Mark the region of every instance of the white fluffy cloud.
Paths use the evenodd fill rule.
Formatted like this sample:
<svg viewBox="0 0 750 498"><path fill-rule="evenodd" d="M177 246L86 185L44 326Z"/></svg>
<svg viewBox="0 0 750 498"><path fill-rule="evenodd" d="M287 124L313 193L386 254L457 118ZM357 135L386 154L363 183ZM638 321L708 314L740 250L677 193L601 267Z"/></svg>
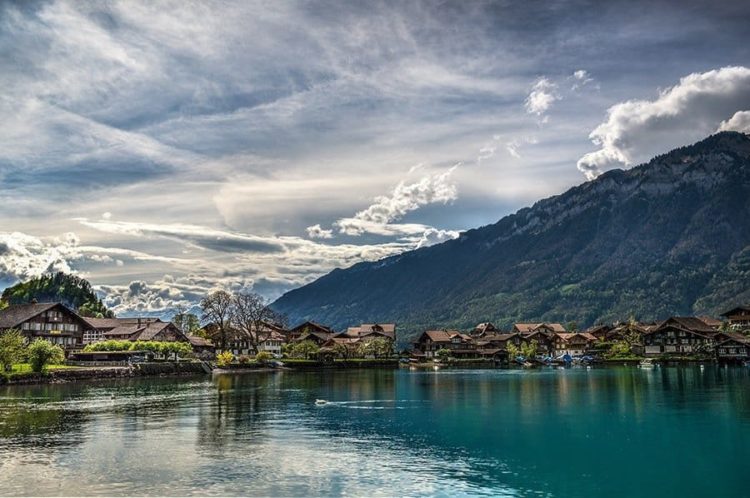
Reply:
<svg viewBox="0 0 750 498"><path fill-rule="evenodd" d="M735 131L743 133L750 133L750 111L737 111L730 119L721 122L717 131Z"/></svg>
<svg viewBox="0 0 750 498"><path fill-rule="evenodd" d="M541 117L545 115L555 101L561 98L557 90L557 84L545 77L541 77L534 84L525 102L525 108L529 114L534 114Z"/></svg>
<svg viewBox="0 0 750 498"><path fill-rule="evenodd" d="M360 235L364 233L374 233L383 235L418 234L426 231L426 226L419 224L395 224L391 222L400 220L406 214L428 204L451 202L457 198L457 187L451 180L451 176L458 166L454 166L442 173L426 175L416 182L410 183L403 181L396 185L390 195L377 197L374 203L365 209L356 213L353 217L340 219L334 223L339 232L348 235Z"/></svg>
<svg viewBox="0 0 750 498"><path fill-rule="evenodd" d="M704 137L715 131L722 121L731 117L725 126L739 126L745 118L743 114L737 116L736 111L750 107L750 67L725 67L702 73L694 73L680 79L678 84L660 92L655 100L633 100L613 105L607 112L608 118L591 132L590 138L600 149L586 154L577 162L577 167L589 179L595 178L603 171L612 167L629 166L648 159L659 153Z"/></svg>
<svg viewBox="0 0 750 498"><path fill-rule="evenodd" d="M314 239L316 238L321 239L328 239L333 237L333 231L329 229L323 229L320 224L316 224L306 228L306 231L309 238Z"/></svg>
<svg viewBox="0 0 750 498"><path fill-rule="evenodd" d="M72 272L68 259L75 250L79 240L72 232L56 240L43 240L37 237L17 232L11 233L0 233L0 281L11 282L36 277L45 272L54 271Z"/></svg>

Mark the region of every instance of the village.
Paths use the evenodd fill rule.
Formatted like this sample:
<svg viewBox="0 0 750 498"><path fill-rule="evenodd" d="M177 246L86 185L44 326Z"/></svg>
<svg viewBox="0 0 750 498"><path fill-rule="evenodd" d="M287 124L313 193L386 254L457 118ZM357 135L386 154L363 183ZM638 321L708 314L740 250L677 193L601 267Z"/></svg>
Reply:
<svg viewBox="0 0 750 498"><path fill-rule="evenodd" d="M309 320L290 328L264 319L249 323L245 328L209 321L197 330L185 331L175 323L151 317L94 318L82 316L58 302L44 303L13 304L0 311L0 334L17 333L27 345L40 339L62 349L65 366L116 366L156 360L197 360L214 368L233 368L244 366L305 362L323 365L356 360L386 360L414 365L439 363L484 362L497 366L518 363L528 366L547 363L598 362L650 359L665 361L712 360L741 363L750 361L750 306L737 306L722 314L722 319L707 317L671 317L663 321L647 323L633 320L607 325L597 325L581 331L575 330L575 324L547 323L516 323L508 330L502 330L487 321L468 331L439 329L423 331L410 347L397 351L396 323L368 323L351 326L342 331Z"/></svg>

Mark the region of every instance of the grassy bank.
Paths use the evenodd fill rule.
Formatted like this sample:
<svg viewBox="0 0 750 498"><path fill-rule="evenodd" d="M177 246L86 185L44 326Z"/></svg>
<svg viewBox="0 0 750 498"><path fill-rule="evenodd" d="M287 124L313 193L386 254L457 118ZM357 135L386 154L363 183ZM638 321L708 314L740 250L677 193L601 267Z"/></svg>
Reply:
<svg viewBox="0 0 750 498"><path fill-rule="evenodd" d="M48 367L43 373L33 372L22 364L12 372L3 372L0 376L0 384L23 384L58 383L112 378L179 375L190 375L205 374L200 362L155 362L153 363L143 363L130 366L104 367L77 367L61 365L55 365Z"/></svg>

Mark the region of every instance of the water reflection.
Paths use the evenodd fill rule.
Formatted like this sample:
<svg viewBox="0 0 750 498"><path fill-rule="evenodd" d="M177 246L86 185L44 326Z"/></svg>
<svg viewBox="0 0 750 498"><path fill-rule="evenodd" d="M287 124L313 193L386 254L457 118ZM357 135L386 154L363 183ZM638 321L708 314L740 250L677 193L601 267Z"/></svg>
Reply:
<svg viewBox="0 0 750 498"><path fill-rule="evenodd" d="M6 494L63 494L370 495L385 494L595 496L741 494L744 460L750 453L743 443L750 435L750 374L746 368L697 367L641 369L631 367L600 369L497 370L418 372L383 370L260 373L193 379L132 379L98 383L3 388L0 392L0 488ZM319 397L330 401L322 407L314 404ZM685 473L684 468L701 468L701 473ZM708 458L719 453L733 458Z"/></svg>

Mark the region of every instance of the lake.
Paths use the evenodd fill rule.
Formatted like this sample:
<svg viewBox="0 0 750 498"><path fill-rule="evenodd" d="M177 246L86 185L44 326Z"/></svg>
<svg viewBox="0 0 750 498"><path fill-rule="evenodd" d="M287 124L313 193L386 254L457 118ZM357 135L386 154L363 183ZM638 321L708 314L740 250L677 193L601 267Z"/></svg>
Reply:
<svg viewBox="0 0 750 498"><path fill-rule="evenodd" d="M437 371L369 370L257 373L195 378L130 379L74 384L0 388L0 495L364 495L660 497L673 496L750 496L746 471L750 456L750 369L738 367L692 366L645 369L626 367L525 370L443 370ZM315 406L317 397L331 401L325 406Z"/></svg>

